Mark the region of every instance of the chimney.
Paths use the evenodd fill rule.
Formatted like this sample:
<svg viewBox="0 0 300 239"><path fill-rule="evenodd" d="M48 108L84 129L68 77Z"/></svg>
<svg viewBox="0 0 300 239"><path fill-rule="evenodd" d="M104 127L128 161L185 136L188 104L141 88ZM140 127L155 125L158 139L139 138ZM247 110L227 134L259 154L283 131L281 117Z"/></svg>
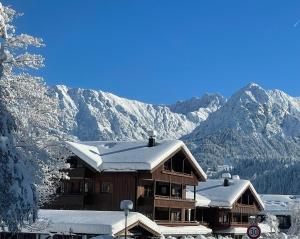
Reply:
<svg viewBox="0 0 300 239"><path fill-rule="evenodd" d="M149 134L148 147L154 147L156 144L155 140L156 134L157 133L153 130L151 130L147 133Z"/></svg>
<svg viewBox="0 0 300 239"><path fill-rule="evenodd" d="M224 180L223 186L225 187L229 186L229 179L231 179L231 174L229 173L224 173L223 172L222 177Z"/></svg>
<svg viewBox="0 0 300 239"><path fill-rule="evenodd" d="M229 186L229 180L230 179L226 178L225 177L223 186L225 187Z"/></svg>

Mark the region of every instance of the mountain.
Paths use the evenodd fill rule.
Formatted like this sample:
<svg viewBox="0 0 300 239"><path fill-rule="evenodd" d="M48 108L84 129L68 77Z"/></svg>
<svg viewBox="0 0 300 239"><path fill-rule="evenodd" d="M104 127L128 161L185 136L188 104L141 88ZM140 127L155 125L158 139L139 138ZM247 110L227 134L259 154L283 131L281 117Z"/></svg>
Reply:
<svg viewBox="0 0 300 239"><path fill-rule="evenodd" d="M212 112L221 107L224 102L223 98L218 95L205 96L197 101L196 107L192 107L193 111L185 112L180 112L175 110L175 105L171 107L160 105L147 104L138 101L125 99L112 94L100 91L68 88L67 86L59 85L53 88L56 96L59 100L60 107L62 111L61 123L68 134L75 136L80 140L123 140L144 139L148 137L148 131L153 128L157 131L159 139L174 138L178 138L191 132Z"/></svg>
<svg viewBox="0 0 300 239"><path fill-rule="evenodd" d="M186 115L189 120L199 122L205 120L208 116L211 113L217 110L222 106L225 104L226 100L224 97L217 93L212 94L206 93L201 97L194 97L188 100L182 101L178 101L174 104L168 106L172 112L173 112Z"/></svg>
<svg viewBox="0 0 300 239"><path fill-rule="evenodd" d="M288 167L300 161L300 98L290 96L279 90L265 90L257 84L249 84L236 93L221 107L216 111L210 114L207 119L200 124L193 132L183 137L186 142L200 162L208 167L216 167L217 164L221 164L225 161L231 161L236 168L236 172L245 177L262 180L262 177L257 177L257 172L272 175L276 178L278 174L278 170L282 170L283 166ZM267 184L262 190L266 191L268 189ZM259 161L264 163L257 167ZM296 180L297 176L292 179Z"/></svg>
<svg viewBox="0 0 300 239"><path fill-rule="evenodd" d="M184 140L204 169L210 168L215 169L220 165L231 163L234 167L233 173L252 180L260 193L300 193L300 182L299 178L300 158L300 98L290 96L280 90L266 90L256 84L249 84L237 92L227 100L219 94L205 94L201 97L196 97L170 105L155 105L127 99L106 92L91 90L69 88L63 85L52 87L58 100L62 111L60 121L67 134L81 140L124 140L147 139L149 129L155 129L158 134L158 139L179 138Z"/></svg>

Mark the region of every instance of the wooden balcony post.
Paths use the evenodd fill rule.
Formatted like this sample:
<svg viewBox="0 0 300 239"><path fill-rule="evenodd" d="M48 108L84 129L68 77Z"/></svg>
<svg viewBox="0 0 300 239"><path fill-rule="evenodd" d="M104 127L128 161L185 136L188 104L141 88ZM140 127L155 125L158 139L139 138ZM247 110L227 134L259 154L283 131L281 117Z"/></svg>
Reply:
<svg viewBox="0 0 300 239"><path fill-rule="evenodd" d="M156 189L156 180L154 180L154 184L153 189L154 187L153 191L154 189L153 196L154 200L153 201L153 220L155 220L155 205L156 207L155 203Z"/></svg>

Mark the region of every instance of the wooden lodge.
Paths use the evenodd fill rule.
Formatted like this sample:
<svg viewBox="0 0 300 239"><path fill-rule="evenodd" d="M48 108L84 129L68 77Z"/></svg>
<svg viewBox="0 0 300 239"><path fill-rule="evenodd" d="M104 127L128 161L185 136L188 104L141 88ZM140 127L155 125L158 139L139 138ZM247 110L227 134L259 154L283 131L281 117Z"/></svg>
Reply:
<svg viewBox="0 0 300 239"><path fill-rule="evenodd" d="M155 143L154 139L150 137L149 142L142 141L124 142L82 142L78 143L66 142L68 149L74 154L67 160L70 164L69 175L70 179L61 182L61 186L58 190L58 197L53 201L51 205L46 205L47 208L57 209L78 210L91 210L120 211L120 201L127 199L131 200L134 205L133 211L139 212L145 215L152 220L161 225L175 226L178 225L198 225L195 212L196 187L198 183L206 180L206 175L183 142L178 140L165 140ZM192 187L193 198L186 198L186 189Z"/></svg>
<svg viewBox="0 0 300 239"><path fill-rule="evenodd" d="M243 180L236 177L233 179L229 178L219 179L210 179L205 182L199 184L196 189L197 193L196 198L197 198L196 209L196 220L210 227L215 234L221 234L234 236L235 235L242 235L246 233L246 229L250 225L249 218L251 216L256 216L260 211L264 209L264 205L262 201L249 180ZM189 197L193 196L188 193Z"/></svg>

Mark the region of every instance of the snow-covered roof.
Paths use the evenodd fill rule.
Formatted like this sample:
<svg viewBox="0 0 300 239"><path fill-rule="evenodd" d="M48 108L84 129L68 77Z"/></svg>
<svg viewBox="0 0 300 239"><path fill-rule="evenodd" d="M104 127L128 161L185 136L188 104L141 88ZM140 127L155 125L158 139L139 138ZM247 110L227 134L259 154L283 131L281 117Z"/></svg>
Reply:
<svg viewBox="0 0 300 239"><path fill-rule="evenodd" d="M211 201L210 199L198 193L196 193L196 204L195 202L196 207L209 207L209 205ZM194 199L194 192L192 190L188 189L186 191L186 198L190 199Z"/></svg>
<svg viewBox="0 0 300 239"><path fill-rule="evenodd" d="M181 140L163 140L156 143L155 147L148 147L148 142L144 141L128 141L124 142L112 141L99 141L77 142L71 142L67 141L65 142L69 150L86 162L89 165L97 171L126 171L147 170L151 170L153 169L173 153L180 149L184 150L200 177L206 180L206 175L198 163L189 150Z"/></svg>
<svg viewBox="0 0 300 239"><path fill-rule="evenodd" d="M246 189L250 188L254 196L262 209L265 207L262 201L253 186L249 180L235 179L229 179L229 186L224 186L224 179L210 179L205 182L200 182L196 189L196 193L201 196L202 202L205 202L206 197L206 202L210 201L207 205L203 205L203 206L231 208L233 205L243 193Z"/></svg>
<svg viewBox="0 0 300 239"><path fill-rule="evenodd" d="M40 209L38 213L38 221L30 228L37 228L34 230L30 230L27 228L22 229L22 232L38 232L43 234L46 233L68 234L72 233L77 234L111 235L113 236L125 229L124 228L125 218L123 211L99 211L77 210L50 210ZM150 229L160 236L160 230L157 224L145 216L139 213L135 212L130 212L128 216L128 227L134 224L139 223L145 225Z"/></svg>
<svg viewBox="0 0 300 239"><path fill-rule="evenodd" d="M159 225L158 227L160 228L161 233L165 236L170 236L168 235L174 236L178 236L189 235L193 236L209 234L213 231L211 229L206 227L202 225L192 226L176 226L172 227Z"/></svg>
<svg viewBox="0 0 300 239"><path fill-rule="evenodd" d="M261 212L262 214L269 213L276 215L291 215L296 205L300 205L300 195L286 195L266 194L261 194L260 196L265 206L265 209Z"/></svg>

